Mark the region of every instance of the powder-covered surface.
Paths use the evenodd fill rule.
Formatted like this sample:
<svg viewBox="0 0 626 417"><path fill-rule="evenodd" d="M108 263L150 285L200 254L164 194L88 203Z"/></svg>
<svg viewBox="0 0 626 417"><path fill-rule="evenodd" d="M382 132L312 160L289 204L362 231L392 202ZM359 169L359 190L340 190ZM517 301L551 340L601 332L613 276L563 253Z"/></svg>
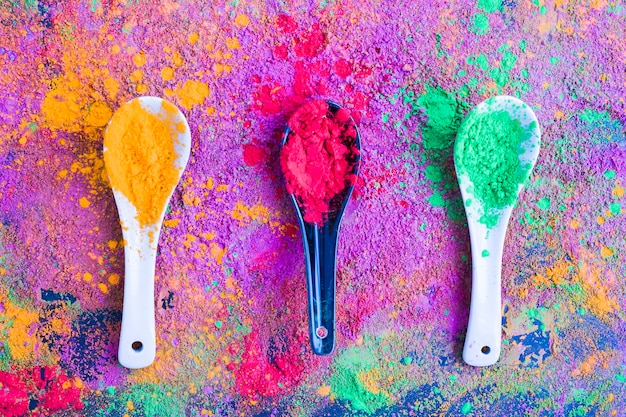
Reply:
<svg viewBox="0 0 626 417"><path fill-rule="evenodd" d="M488 227L493 227L497 222L501 209L513 205L517 199L519 186L527 181L532 164L521 160L521 156L525 151L523 146L531 137L532 129L536 128L535 121L525 129L517 119L511 117L507 110L492 110L488 107L482 111L476 109L469 113L459 128L454 150L456 167L458 175L467 175L470 185L468 189L470 194L465 204L470 205L474 197L480 206L480 221Z"/></svg>
<svg viewBox="0 0 626 417"><path fill-rule="evenodd" d="M288 124L290 131L286 142L281 150L280 163L286 182L287 191L295 195L303 213L303 219L307 222L321 225L328 219L331 201L349 186L354 185L356 177L354 173L358 150L356 144L356 131L348 110L340 109L334 115L325 100L314 100L303 105L290 117Z"/></svg>
<svg viewBox="0 0 626 417"><path fill-rule="evenodd" d="M422 2L418 8L408 1L268 1L106 0L53 2L28 0L0 3L0 404L15 415L27 407L32 415L141 416L343 416L360 415L619 416L626 409L625 240L626 123L625 10L621 2L497 1ZM123 263L122 234L102 159L103 129L114 110L139 94L166 97L186 112L193 139L192 155L166 215L157 264L157 359L151 367L133 372L118 366L116 355L122 305ZM539 161L512 215L503 259L504 345L499 363L486 369L467 368L460 357L469 307L470 274L468 233L454 171L449 135L470 107L497 93L518 96L534 109L543 130ZM339 244L337 283L337 349L332 357L315 357L309 349L302 245L279 165L280 139L288 118L305 100L332 99L353 112L363 138L362 171L344 217ZM425 146L434 131L444 136Z"/></svg>

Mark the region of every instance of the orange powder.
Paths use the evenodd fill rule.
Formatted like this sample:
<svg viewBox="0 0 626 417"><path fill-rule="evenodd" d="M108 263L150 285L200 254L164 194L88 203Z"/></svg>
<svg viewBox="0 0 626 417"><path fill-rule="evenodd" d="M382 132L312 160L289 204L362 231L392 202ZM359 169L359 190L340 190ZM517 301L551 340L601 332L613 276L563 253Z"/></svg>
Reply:
<svg viewBox="0 0 626 417"><path fill-rule="evenodd" d="M180 169L175 166L177 156L174 146L174 137L180 128L172 122L175 107L164 100L160 114L156 115L143 108L139 100L133 100L122 107L115 113L105 134L104 141L105 148L104 157L106 167L112 187L123 194L137 209L137 219L142 227L156 223L159 219L169 196L177 184L179 177Z"/></svg>

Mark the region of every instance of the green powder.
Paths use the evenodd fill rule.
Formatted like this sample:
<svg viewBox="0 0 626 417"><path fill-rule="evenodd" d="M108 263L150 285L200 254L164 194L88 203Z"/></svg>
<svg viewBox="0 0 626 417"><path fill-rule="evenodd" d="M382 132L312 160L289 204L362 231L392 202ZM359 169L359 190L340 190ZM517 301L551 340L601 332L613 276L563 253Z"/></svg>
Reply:
<svg viewBox="0 0 626 417"><path fill-rule="evenodd" d="M490 28L489 23L489 18L483 14L478 13L474 15L473 24L471 30L478 35L482 35L488 32Z"/></svg>
<svg viewBox="0 0 626 417"><path fill-rule="evenodd" d="M472 404L468 402L467 402L463 404L461 408L461 411L463 415L466 415L470 413L472 409Z"/></svg>
<svg viewBox="0 0 626 417"><path fill-rule="evenodd" d="M481 54L476 57L476 65L480 68L485 71L489 69L489 62L487 57L485 54Z"/></svg>
<svg viewBox="0 0 626 417"><path fill-rule="evenodd" d="M616 216L621 213L621 205L619 202L615 202L610 205L610 211L613 216Z"/></svg>
<svg viewBox="0 0 626 417"><path fill-rule="evenodd" d="M435 192L428 198L428 202L434 207L443 207L445 204L443 197L440 193Z"/></svg>
<svg viewBox="0 0 626 417"><path fill-rule="evenodd" d="M419 98L417 102L427 115L428 120L422 131L423 146L427 149L443 149L451 146L454 141L455 135L461 120L459 105L455 97L439 87L427 89L426 93Z"/></svg>
<svg viewBox="0 0 626 417"><path fill-rule="evenodd" d="M483 257L487 257L491 254L490 253L489 251L485 249L485 250L482 251L481 256Z"/></svg>
<svg viewBox="0 0 626 417"><path fill-rule="evenodd" d="M497 223L500 210L514 203L517 197L519 184L525 182L530 172L531 164L521 164L519 157L524 151L520 145L530 136L530 131L535 128L532 123L528 131L523 129L518 120L512 119L507 111L499 110L497 111L472 111L462 123L458 133L455 151L455 162L460 175L466 174L473 186L470 192L481 202L483 211L480 221L490 228Z"/></svg>
<svg viewBox="0 0 626 417"><path fill-rule="evenodd" d="M501 0L478 0L478 7L486 12L491 13L497 11L501 6Z"/></svg>
<svg viewBox="0 0 626 417"><path fill-rule="evenodd" d="M184 414L180 406L186 402L182 401L172 401L172 393L168 393L164 386L160 386L156 384L135 384L125 396L125 401L132 401L136 409L143 410L142 415L148 417L176 417ZM184 399L184 396L179 393L177 399Z"/></svg>
<svg viewBox="0 0 626 417"><path fill-rule="evenodd" d="M549 198L544 197L537 202L537 206L542 210L544 210L544 211L549 209L551 205L551 202Z"/></svg>
<svg viewBox="0 0 626 417"><path fill-rule="evenodd" d="M425 176L428 179L435 182L439 182L444 180L444 173L441 167L433 164L434 165L429 165L426 167Z"/></svg>
<svg viewBox="0 0 626 417"><path fill-rule="evenodd" d="M333 368L334 372L329 379L329 384L333 393L340 399L348 401L353 409L371 414L388 405L389 397L383 392L374 393L367 388L359 377L359 374L370 371L376 368L378 364L373 354L365 349L356 347L348 349L335 357Z"/></svg>

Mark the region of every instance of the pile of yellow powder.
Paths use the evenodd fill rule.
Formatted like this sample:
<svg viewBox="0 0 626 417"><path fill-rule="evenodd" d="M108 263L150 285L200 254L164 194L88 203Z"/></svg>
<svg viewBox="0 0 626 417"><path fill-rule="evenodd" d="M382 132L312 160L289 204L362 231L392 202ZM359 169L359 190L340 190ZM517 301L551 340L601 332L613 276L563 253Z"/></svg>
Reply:
<svg viewBox="0 0 626 417"><path fill-rule="evenodd" d="M179 180L180 168L175 165L177 154L174 146L177 133L184 133L186 128L183 122L176 124L172 120L177 111L176 106L164 100L161 111L158 116L145 109L139 100L135 99L121 107L114 115L104 137L104 160L112 188L122 193L137 208L137 219L142 227L156 223L159 219L170 195Z"/></svg>

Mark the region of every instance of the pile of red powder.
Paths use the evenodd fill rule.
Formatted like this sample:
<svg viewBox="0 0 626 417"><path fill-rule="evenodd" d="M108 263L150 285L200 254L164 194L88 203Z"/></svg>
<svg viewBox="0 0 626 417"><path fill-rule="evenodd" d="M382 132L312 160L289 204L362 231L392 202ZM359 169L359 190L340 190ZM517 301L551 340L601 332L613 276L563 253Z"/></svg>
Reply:
<svg viewBox="0 0 626 417"><path fill-rule="evenodd" d="M321 99L307 103L298 109L289 120L288 124L291 131L281 154L281 167L286 179L288 191L296 196L304 211L304 221L321 225L327 220L331 200L355 182L354 167L358 153L356 142L356 130L348 111L340 108L334 115L329 109L329 104Z"/></svg>

